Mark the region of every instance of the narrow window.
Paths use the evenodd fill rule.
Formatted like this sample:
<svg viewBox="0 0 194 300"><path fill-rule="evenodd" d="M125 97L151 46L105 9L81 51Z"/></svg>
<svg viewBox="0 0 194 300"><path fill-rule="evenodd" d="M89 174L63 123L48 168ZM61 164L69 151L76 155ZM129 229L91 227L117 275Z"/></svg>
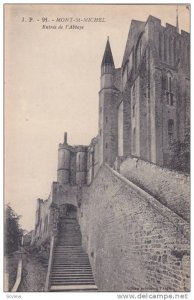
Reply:
<svg viewBox="0 0 194 300"><path fill-rule="evenodd" d="M164 60L167 61L167 38L168 37L164 36Z"/></svg>
<svg viewBox="0 0 194 300"><path fill-rule="evenodd" d="M168 134L169 144L170 146L173 142L174 132L174 122L171 118L168 122Z"/></svg>
<svg viewBox="0 0 194 300"><path fill-rule="evenodd" d="M108 117L106 117L106 123L108 123Z"/></svg>
<svg viewBox="0 0 194 300"><path fill-rule="evenodd" d="M173 39L169 38L169 62L171 65L172 61L172 40Z"/></svg>
<svg viewBox="0 0 194 300"><path fill-rule="evenodd" d="M159 58L162 59L162 35L163 34L159 33Z"/></svg>
<svg viewBox="0 0 194 300"><path fill-rule="evenodd" d="M108 147L108 143L106 143L105 146L106 150Z"/></svg>
<svg viewBox="0 0 194 300"><path fill-rule="evenodd" d="M181 48L182 44L181 46L181 40L179 40L179 53L181 53Z"/></svg>
<svg viewBox="0 0 194 300"><path fill-rule="evenodd" d="M166 91L167 103L168 105L173 106L174 104L174 95L172 89L172 77L169 73L167 76L167 87Z"/></svg>
<svg viewBox="0 0 194 300"><path fill-rule="evenodd" d="M134 128L133 133L133 152L135 155L136 149L136 128Z"/></svg>
<svg viewBox="0 0 194 300"><path fill-rule="evenodd" d="M78 154L78 171L80 171L81 167L80 158L80 154Z"/></svg>
<svg viewBox="0 0 194 300"><path fill-rule="evenodd" d="M135 117L135 104L133 104L133 117Z"/></svg>
<svg viewBox="0 0 194 300"><path fill-rule="evenodd" d="M176 45L176 39L175 37L173 43L174 57L174 64L176 64L176 50L177 52Z"/></svg>
<svg viewBox="0 0 194 300"><path fill-rule="evenodd" d="M140 40L139 51L139 57L141 60L142 52L142 40Z"/></svg>

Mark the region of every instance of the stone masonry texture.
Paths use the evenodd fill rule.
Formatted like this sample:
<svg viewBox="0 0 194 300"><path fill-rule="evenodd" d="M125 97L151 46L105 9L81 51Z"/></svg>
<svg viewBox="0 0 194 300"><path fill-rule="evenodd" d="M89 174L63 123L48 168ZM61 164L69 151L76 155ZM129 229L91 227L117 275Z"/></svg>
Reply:
<svg viewBox="0 0 194 300"><path fill-rule="evenodd" d="M169 169L159 167L155 165L136 158L131 158L129 157L121 163L120 170L121 174L128 178L130 180L149 192L155 197L162 203L174 211L187 221L189 221L190 215L190 177L184 174L173 171L167 170Z"/></svg>
<svg viewBox="0 0 194 300"><path fill-rule="evenodd" d="M156 199L153 203L149 202L121 179L111 172L108 167L102 166L90 187L83 190L81 207L79 213L79 220L81 227L83 245L89 255L95 278L99 291L190 291L189 256L189 238L188 234L189 226L187 222L162 205L162 209L158 207Z"/></svg>

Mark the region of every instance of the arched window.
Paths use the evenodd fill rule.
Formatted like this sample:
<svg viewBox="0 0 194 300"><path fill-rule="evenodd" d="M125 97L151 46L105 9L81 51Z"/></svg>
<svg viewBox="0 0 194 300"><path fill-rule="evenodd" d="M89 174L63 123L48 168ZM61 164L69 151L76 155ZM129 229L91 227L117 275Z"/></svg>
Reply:
<svg viewBox="0 0 194 300"><path fill-rule="evenodd" d="M167 103L168 105L173 106L174 104L174 95L172 89L172 76L170 72L168 72L167 75L166 89L166 93Z"/></svg>
<svg viewBox="0 0 194 300"><path fill-rule="evenodd" d="M168 41L167 40L167 36L164 35L164 60L166 63L167 59L167 47Z"/></svg>
<svg viewBox="0 0 194 300"><path fill-rule="evenodd" d="M133 117L135 117L135 106L136 106L134 102L133 107Z"/></svg>
<svg viewBox="0 0 194 300"><path fill-rule="evenodd" d="M179 53L181 53L181 51L182 45L181 40L179 40Z"/></svg>
<svg viewBox="0 0 194 300"><path fill-rule="evenodd" d="M159 36L159 58L162 59L162 34L160 31Z"/></svg>
<svg viewBox="0 0 194 300"><path fill-rule="evenodd" d="M44 232L47 232L48 230L48 216L46 216L45 221Z"/></svg>
<svg viewBox="0 0 194 300"><path fill-rule="evenodd" d="M172 144L173 143L174 133L174 121L171 119L169 119L168 122L168 134L169 144Z"/></svg>
<svg viewBox="0 0 194 300"><path fill-rule="evenodd" d="M133 131L133 152L135 155L136 149L136 128L134 128Z"/></svg>
<svg viewBox="0 0 194 300"><path fill-rule="evenodd" d="M81 163L80 154L78 154L78 171L80 171L81 167Z"/></svg>
<svg viewBox="0 0 194 300"><path fill-rule="evenodd" d="M173 52L174 60L174 64L176 64L177 56L176 52L177 52L176 42L176 38L174 36L173 45Z"/></svg>
<svg viewBox="0 0 194 300"><path fill-rule="evenodd" d="M171 38L169 38L169 63L172 64L173 64L173 39Z"/></svg>
<svg viewBox="0 0 194 300"><path fill-rule="evenodd" d="M132 88L132 116L135 117L135 83Z"/></svg>

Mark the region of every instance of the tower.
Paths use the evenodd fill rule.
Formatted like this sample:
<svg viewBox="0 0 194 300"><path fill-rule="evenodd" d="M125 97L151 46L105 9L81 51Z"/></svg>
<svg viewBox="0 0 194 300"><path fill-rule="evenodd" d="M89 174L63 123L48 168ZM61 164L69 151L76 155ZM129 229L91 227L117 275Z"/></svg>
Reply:
<svg viewBox="0 0 194 300"><path fill-rule="evenodd" d="M70 157L71 153L70 151L70 147L67 143L67 133L65 132L64 136L64 140L63 144L59 144L58 153L58 164L57 177L57 181L61 184L65 184L69 183L70 177Z"/></svg>
<svg viewBox="0 0 194 300"><path fill-rule="evenodd" d="M99 163L101 164L105 162L109 164L109 165L113 165L117 155L118 151L118 115L117 111L118 101L120 91L116 88L114 84L116 71L114 64L112 53L110 45L109 39L108 37L105 50L101 65L101 88L99 94Z"/></svg>

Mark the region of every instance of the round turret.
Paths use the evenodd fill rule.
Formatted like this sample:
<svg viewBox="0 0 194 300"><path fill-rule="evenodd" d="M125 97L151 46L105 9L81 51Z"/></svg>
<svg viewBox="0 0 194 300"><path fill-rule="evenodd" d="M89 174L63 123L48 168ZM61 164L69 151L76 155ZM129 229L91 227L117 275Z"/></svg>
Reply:
<svg viewBox="0 0 194 300"><path fill-rule="evenodd" d="M86 182L87 164L87 148L85 147L81 147L81 146L77 148L76 159L76 184L85 184Z"/></svg>
<svg viewBox="0 0 194 300"><path fill-rule="evenodd" d="M62 184L66 184L69 183L70 173L70 160L71 156L70 147L67 143L67 133L65 133L64 138L64 142L63 144L59 144L58 155L58 164L57 177L57 181Z"/></svg>

